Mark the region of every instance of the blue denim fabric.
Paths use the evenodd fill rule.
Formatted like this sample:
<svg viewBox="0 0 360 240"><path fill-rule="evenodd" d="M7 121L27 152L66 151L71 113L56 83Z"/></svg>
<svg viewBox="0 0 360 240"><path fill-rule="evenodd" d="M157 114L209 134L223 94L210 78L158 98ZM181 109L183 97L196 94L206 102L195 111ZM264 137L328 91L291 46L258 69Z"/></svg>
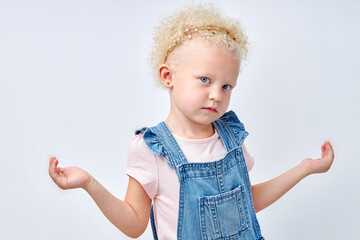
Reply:
<svg viewBox="0 0 360 240"><path fill-rule="evenodd" d="M224 239L255 240L259 240L263 239L256 216L253 204L249 179L242 148L242 143L248 134L234 112L229 111L213 123L221 138L226 148L227 152L226 156L218 161L210 162L192 163L188 162L170 131L164 122L159 123L158 125L150 128L143 128L137 131L136 134L143 132L143 136L144 140L150 149L156 154L166 157L168 165L175 169L180 184L179 201L179 208L177 238L179 240L201 240L220 240ZM155 240L157 238L153 213L152 209L151 216L151 223Z"/></svg>

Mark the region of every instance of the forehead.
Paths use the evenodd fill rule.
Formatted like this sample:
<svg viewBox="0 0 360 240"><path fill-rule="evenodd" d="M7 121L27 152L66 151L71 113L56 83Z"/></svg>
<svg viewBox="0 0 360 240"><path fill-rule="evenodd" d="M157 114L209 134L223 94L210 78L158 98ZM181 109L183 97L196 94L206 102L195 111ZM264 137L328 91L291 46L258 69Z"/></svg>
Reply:
<svg viewBox="0 0 360 240"><path fill-rule="evenodd" d="M231 75L237 76L239 72L239 61L230 50L224 47L220 46L216 46L215 44L198 37L187 41L177 49L173 56L171 56L173 61L172 64L175 70L195 70L201 72L202 70L211 71L215 71L219 73L224 72Z"/></svg>
<svg viewBox="0 0 360 240"><path fill-rule="evenodd" d="M213 42L200 36L197 36L184 42L180 45L176 47L170 55L169 55L167 63L171 65L177 65L189 63L194 64L197 62L203 62L206 60L211 60L216 57L220 55L226 55L230 59L234 60L238 60L238 59L234 51L231 51L225 47L217 45Z"/></svg>
<svg viewBox="0 0 360 240"><path fill-rule="evenodd" d="M185 74L184 76L205 76L216 79L222 79L228 81L236 81L238 77L240 68L239 60L234 57L226 48L217 47L202 40L190 40L186 45L184 44L180 50L174 56L175 58L177 54L176 63L172 64L173 73L179 76Z"/></svg>

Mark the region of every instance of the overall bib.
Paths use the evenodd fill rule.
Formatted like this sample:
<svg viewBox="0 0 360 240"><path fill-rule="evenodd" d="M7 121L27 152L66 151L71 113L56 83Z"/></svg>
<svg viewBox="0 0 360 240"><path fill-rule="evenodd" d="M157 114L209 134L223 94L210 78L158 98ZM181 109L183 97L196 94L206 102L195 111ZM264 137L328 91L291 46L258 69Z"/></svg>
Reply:
<svg viewBox="0 0 360 240"><path fill-rule="evenodd" d="M156 154L166 158L169 166L175 170L180 184L179 201L179 209L177 235L177 240L221 240L225 239L230 240L263 240L255 213L246 163L243 155L242 144L248 134L245 130L243 125L238 119L234 112L229 111L220 118L212 123L218 132L227 152L224 158L213 162L202 162L198 163L188 162L166 124L162 122L153 127L140 129L136 133L144 132L143 138L148 147ZM156 231L153 212L153 207L151 213L151 224L155 240L158 239Z"/></svg>

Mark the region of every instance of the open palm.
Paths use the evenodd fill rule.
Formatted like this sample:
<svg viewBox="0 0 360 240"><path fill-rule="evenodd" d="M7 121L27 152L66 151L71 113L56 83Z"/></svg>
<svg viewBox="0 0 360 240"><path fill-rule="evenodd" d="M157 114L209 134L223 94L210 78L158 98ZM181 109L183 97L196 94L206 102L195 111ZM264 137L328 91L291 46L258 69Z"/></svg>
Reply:
<svg viewBox="0 0 360 240"><path fill-rule="evenodd" d="M80 168L76 167L71 167L61 168L56 165L58 165L58 161L55 157L51 157L50 159L49 166L49 174L52 179L61 189L65 189L82 188L86 186L89 182L90 180L90 176L87 172Z"/></svg>
<svg viewBox="0 0 360 240"><path fill-rule="evenodd" d="M327 172L330 168L333 162L334 158L334 152L330 143L331 142L325 141L321 148L322 154L321 153L321 158L315 159L307 158L303 160L303 162L308 170L309 174L318 173L322 173Z"/></svg>

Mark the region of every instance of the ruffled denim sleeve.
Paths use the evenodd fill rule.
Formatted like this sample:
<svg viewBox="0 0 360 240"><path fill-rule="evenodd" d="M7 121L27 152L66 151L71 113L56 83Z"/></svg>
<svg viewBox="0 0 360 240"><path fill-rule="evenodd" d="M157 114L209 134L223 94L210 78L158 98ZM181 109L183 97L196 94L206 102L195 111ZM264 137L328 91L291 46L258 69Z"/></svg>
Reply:
<svg viewBox="0 0 360 240"><path fill-rule="evenodd" d="M244 124L240 121L234 111L228 111L221 117L220 118L221 121L228 126L234 135L237 140L239 145L241 145L244 143L243 142L248 135L248 133L245 129Z"/></svg>
<svg viewBox="0 0 360 240"><path fill-rule="evenodd" d="M153 128L149 128L145 127L141 129L140 129L135 132L136 135L142 132L143 134L143 138L146 144L152 152L153 152L157 155L164 157L166 156L165 151L165 149L163 145L158 138Z"/></svg>

